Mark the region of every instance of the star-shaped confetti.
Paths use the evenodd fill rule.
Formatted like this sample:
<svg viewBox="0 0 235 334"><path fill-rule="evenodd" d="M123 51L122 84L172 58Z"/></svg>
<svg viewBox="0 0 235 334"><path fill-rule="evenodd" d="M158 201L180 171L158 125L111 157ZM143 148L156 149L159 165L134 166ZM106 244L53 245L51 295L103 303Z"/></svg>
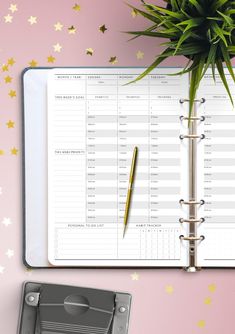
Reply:
<svg viewBox="0 0 235 334"><path fill-rule="evenodd" d="M86 54L92 56L94 52L95 51L91 48L87 48L86 50Z"/></svg>
<svg viewBox="0 0 235 334"><path fill-rule="evenodd" d="M211 305L211 298L210 297L206 297L204 300L204 304L209 305Z"/></svg>
<svg viewBox="0 0 235 334"><path fill-rule="evenodd" d="M15 124L16 123L11 120L9 120L6 124L8 128L14 128Z"/></svg>
<svg viewBox="0 0 235 334"><path fill-rule="evenodd" d="M9 14L5 16L4 17L5 23L12 23L13 16Z"/></svg>
<svg viewBox="0 0 235 334"><path fill-rule="evenodd" d="M208 286L208 290L213 293L213 291L214 293L216 289L216 285L215 284L211 284Z"/></svg>
<svg viewBox="0 0 235 334"><path fill-rule="evenodd" d="M138 281L139 279L139 274L135 272L132 274L131 273L131 277L133 281Z"/></svg>
<svg viewBox="0 0 235 334"><path fill-rule="evenodd" d="M12 81L12 77L8 75L8 77L7 75L4 79L5 83L11 83Z"/></svg>
<svg viewBox="0 0 235 334"><path fill-rule="evenodd" d="M118 61L116 56L111 56L109 60L110 63L112 64L116 64Z"/></svg>
<svg viewBox="0 0 235 334"><path fill-rule="evenodd" d="M54 45L53 44L54 51L57 52L61 52L62 46L58 43Z"/></svg>
<svg viewBox="0 0 235 334"><path fill-rule="evenodd" d="M28 276L32 276L33 270L30 268L26 268L26 270L25 270Z"/></svg>
<svg viewBox="0 0 235 334"><path fill-rule="evenodd" d="M3 274L5 269L6 268L0 265L0 274Z"/></svg>
<svg viewBox="0 0 235 334"><path fill-rule="evenodd" d="M3 64L2 67L2 71L5 72L9 70L8 65L7 64Z"/></svg>
<svg viewBox="0 0 235 334"><path fill-rule="evenodd" d="M17 155L19 151L17 148L14 147L10 150L12 155Z"/></svg>
<svg viewBox="0 0 235 334"><path fill-rule="evenodd" d="M131 12L131 15L134 19L138 14L138 12L133 8Z"/></svg>
<svg viewBox="0 0 235 334"><path fill-rule="evenodd" d="M105 33L105 32L107 29L105 25L106 24L104 24L100 26L99 29L100 32Z"/></svg>
<svg viewBox="0 0 235 334"><path fill-rule="evenodd" d="M17 4L10 4L9 10L13 13L17 11L18 11Z"/></svg>
<svg viewBox="0 0 235 334"><path fill-rule="evenodd" d="M166 293L171 294L174 292L174 289L172 285L169 285L165 286L165 289Z"/></svg>
<svg viewBox="0 0 235 334"><path fill-rule="evenodd" d="M4 217L1 223L7 227L12 224L12 222L10 218L8 218Z"/></svg>
<svg viewBox="0 0 235 334"><path fill-rule="evenodd" d="M16 91L14 90L10 90L8 94L11 98L16 97Z"/></svg>
<svg viewBox="0 0 235 334"><path fill-rule="evenodd" d="M6 253L5 253L8 258L10 258L14 256L14 251L12 249L8 249Z"/></svg>
<svg viewBox="0 0 235 334"><path fill-rule="evenodd" d="M35 16L30 16L28 20L28 21L30 24L31 25L38 23L37 22L37 17Z"/></svg>
<svg viewBox="0 0 235 334"><path fill-rule="evenodd" d="M3 155L4 155L4 150L0 149L0 156Z"/></svg>
<svg viewBox="0 0 235 334"><path fill-rule="evenodd" d="M204 328L205 326L205 321L204 320L200 320L197 322L197 326L200 328Z"/></svg>
<svg viewBox="0 0 235 334"><path fill-rule="evenodd" d="M30 67L36 67L38 64L36 60L32 59L29 63Z"/></svg>
<svg viewBox="0 0 235 334"><path fill-rule="evenodd" d="M16 62L14 58L9 58L7 63L8 65L13 66L15 63Z"/></svg>
<svg viewBox="0 0 235 334"><path fill-rule="evenodd" d="M139 50L136 54L137 59L139 60L144 58L144 52L143 52Z"/></svg>
<svg viewBox="0 0 235 334"><path fill-rule="evenodd" d="M81 10L81 6L77 4L76 4L71 8L76 11L80 11Z"/></svg>
<svg viewBox="0 0 235 334"><path fill-rule="evenodd" d="M69 27L68 30L69 34L75 34L76 33L76 29L73 25Z"/></svg>
<svg viewBox="0 0 235 334"><path fill-rule="evenodd" d="M56 58L51 55L47 57L47 62L50 63L54 63L56 59Z"/></svg>
<svg viewBox="0 0 235 334"><path fill-rule="evenodd" d="M54 27L55 31L61 31L63 27L63 26L64 25L59 22L58 22L54 24Z"/></svg>

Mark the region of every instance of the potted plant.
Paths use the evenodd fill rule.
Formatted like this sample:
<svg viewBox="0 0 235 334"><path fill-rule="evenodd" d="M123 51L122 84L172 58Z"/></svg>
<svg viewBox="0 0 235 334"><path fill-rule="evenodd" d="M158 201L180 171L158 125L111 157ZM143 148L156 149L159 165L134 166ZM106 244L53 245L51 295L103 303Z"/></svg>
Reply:
<svg viewBox="0 0 235 334"><path fill-rule="evenodd" d="M165 46L164 50L154 61L135 81L139 80L149 73L167 58L173 56L184 56L189 59L184 69L173 75L179 75L190 72L189 107L189 119L192 112L194 99L201 80L210 66L215 81L215 68L217 70L233 105L233 99L224 72L223 63L225 63L235 83L235 78L230 58L235 54L235 1L231 0L165 0L167 7L163 7L153 4L147 3L143 0L141 0L144 10L129 6L152 23L150 27L143 31L133 31L127 32L136 36L147 36L167 39L169 40L161 44Z"/></svg>

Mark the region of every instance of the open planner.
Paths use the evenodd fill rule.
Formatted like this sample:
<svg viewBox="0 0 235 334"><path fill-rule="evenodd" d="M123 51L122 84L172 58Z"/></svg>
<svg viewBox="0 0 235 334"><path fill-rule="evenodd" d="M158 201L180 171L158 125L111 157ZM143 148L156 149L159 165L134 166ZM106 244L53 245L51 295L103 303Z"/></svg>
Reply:
<svg viewBox="0 0 235 334"><path fill-rule="evenodd" d="M166 74L178 72L180 68L159 68L138 82L126 85L143 72L144 68L49 68L28 69L23 73L24 107L24 182L25 262L32 267L58 266L85 267L184 267L190 272L202 267L235 267L235 113L218 75L215 84L209 71L203 78L195 102L191 121L188 128L188 109L189 75L171 76ZM132 155L135 145L139 148L132 199L127 230L123 239L123 222ZM226 72L231 91L235 98L234 85Z"/></svg>

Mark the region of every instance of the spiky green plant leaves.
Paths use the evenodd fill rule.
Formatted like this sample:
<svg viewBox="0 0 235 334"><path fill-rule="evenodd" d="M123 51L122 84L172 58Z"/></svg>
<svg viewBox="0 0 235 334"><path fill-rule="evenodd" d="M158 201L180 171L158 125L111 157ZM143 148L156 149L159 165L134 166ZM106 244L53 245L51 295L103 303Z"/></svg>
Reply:
<svg viewBox="0 0 235 334"><path fill-rule="evenodd" d="M225 63L235 83L235 77L230 59L235 55L235 0L165 0L167 6L163 7L140 0L144 9L139 9L129 5L132 8L139 14L151 22L151 26L143 31L129 31L128 33L134 35L134 38L141 36L145 36L170 39L169 41L162 43L166 48L154 61L135 81L139 80L148 74L164 60L169 57L183 55L189 58L189 61L183 70L174 75L179 75L190 72L191 73L190 88L189 118L192 112L194 99L201 80L210 66L215 81L215 69L217 69L226 90L233 105L233 100L224 71L223 62Z"/></svg>

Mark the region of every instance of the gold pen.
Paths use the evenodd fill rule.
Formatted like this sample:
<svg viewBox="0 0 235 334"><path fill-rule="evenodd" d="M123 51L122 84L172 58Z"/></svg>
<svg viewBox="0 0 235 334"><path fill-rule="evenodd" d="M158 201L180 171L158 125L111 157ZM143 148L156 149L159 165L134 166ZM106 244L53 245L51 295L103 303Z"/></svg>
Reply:
<svg viewBox="0 0 235 334"><path fill-rule="evenodd" d="M132 187L134 180L135 171L136 163L138 149L139 148L135 147L133 153L131 167L130 171L128 188L126 201L124 219L124 225L123 238L124 238L127 226L129 213L131 198L132 191Z"/></svg>

